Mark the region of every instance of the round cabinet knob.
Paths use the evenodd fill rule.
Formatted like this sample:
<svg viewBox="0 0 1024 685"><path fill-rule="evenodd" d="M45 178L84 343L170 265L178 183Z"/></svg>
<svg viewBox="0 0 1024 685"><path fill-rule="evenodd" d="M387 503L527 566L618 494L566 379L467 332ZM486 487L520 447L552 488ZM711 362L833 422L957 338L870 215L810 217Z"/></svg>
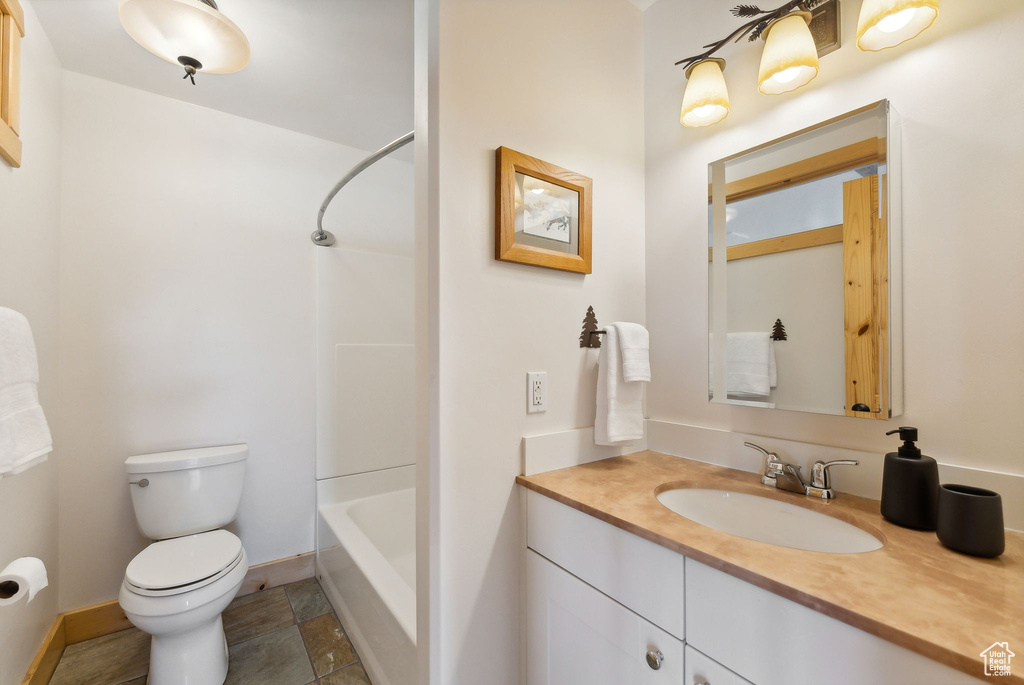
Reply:
<svg viewBox="0 0 1024 685"><path fill-rule="evenodd" d="M646 661L650 668L654 670L660 670L664 657L663 653L658 650L651 650L646 653Z"/></svg>

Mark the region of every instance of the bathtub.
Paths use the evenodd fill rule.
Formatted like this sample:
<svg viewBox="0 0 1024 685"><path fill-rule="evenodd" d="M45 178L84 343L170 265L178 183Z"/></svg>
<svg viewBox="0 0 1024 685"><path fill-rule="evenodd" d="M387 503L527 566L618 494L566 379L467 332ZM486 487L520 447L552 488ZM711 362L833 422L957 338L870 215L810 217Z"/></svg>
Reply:
<svg viewBox="0 0 1024 685"><path fill-rule="evenodd" d="M342 621L374 685L414 685L416 681L415 504L415 466L397 468L318 481L317 574Z"/></svg>

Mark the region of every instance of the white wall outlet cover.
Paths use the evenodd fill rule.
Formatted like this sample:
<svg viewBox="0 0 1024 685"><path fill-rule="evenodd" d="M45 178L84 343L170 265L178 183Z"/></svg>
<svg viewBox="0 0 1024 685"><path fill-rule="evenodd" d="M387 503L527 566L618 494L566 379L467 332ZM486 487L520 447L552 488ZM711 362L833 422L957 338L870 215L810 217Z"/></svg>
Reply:
<svg viewBox="0 0 1024 685"><path fill-rule="evenodd" d="M547 405L547 372L528 372L527 401L527 413L536 413L545 412Z"/></svg>

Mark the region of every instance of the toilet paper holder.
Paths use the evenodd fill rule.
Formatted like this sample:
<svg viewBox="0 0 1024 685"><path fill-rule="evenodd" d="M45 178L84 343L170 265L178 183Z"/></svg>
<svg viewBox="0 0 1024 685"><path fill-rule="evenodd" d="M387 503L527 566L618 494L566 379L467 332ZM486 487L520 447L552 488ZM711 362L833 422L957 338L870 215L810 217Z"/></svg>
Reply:
<svg viewBox="0 0 1024 685"><path fill-rule="evenodd" d="M20 590L20 585L17 581L11 580L8 580L0 582L0 599L8 599L17 595Z"/></svg>

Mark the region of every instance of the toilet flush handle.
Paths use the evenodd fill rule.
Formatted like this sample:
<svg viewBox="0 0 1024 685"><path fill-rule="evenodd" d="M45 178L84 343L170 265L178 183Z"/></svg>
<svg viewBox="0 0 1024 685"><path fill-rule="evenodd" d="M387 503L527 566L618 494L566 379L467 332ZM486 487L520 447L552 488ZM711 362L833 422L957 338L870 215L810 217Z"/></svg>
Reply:
<svg viewBox="0 0 1024 685"><path fill-rule="evenodd" d="M142 488L149 486L150 482L146 477L138 481L130 481L129 484L132 485L137 485Z"/></svg>

